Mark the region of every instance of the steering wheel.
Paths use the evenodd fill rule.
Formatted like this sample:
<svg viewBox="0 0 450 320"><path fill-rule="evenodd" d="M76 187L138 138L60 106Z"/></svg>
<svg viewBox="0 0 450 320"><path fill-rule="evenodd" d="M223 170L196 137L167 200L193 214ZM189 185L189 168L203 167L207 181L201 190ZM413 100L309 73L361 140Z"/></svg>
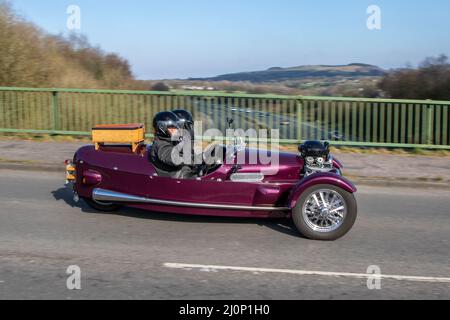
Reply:
<svg viewBox="0 0 450 320"><path fill-rule="evenodd" d="M223 155L217 153L217 148L222 148L220 144L219 143L215 143L208 146L205 150L203 154L202 153L203 163L200 165L196 165L195 168L196 173L199 177L203 176L207 174L212 170L223 164Z"/></svg>

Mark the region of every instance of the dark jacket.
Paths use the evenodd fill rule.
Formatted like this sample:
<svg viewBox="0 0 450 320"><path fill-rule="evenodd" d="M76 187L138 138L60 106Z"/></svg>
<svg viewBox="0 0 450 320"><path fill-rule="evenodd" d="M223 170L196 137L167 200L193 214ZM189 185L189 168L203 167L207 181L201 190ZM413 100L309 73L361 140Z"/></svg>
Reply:
<svg viewBox="0 0 450 320"><path fill-rule="evenodd" d="M172 157L172 153L176 148L176 151L181 158L183 157L182 149L183 147L183 142L177 141L172 141L171 138L155 137L150 153L150 159L156 168L159 175L163 176L166 175L173 177L179 177L179 172L184 171L182 176L186 175L186 167L192 166L192 162L188 163L174 164Z"/></svg>

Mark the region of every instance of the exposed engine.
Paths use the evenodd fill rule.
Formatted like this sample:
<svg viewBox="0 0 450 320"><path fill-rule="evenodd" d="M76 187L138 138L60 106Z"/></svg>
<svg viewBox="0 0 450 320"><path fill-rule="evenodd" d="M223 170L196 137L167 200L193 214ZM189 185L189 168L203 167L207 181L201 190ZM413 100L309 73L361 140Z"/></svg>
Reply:
<svg viewBox="0 0 450 320"><path fill-rule="evenodd" d="M299 150L304 161L304 165L303 172L305 176L308 176L315 173L320 172L329 172L334 170L333 165L333 159L330 153L330 146L328 142L314 141L308 141L303 144L299 146Z"/></svg>

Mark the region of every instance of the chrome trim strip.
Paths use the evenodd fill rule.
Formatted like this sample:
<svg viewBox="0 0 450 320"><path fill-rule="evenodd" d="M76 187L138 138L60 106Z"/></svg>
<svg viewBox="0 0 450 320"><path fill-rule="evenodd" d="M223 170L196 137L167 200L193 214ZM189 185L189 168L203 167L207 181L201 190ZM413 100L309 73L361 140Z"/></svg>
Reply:
<svg viewBox="0 0 450 320"><path fill-rule="evenodd" d="M213 204L205 204L186 202L173 201L153 199L126 194L103 189L97 188L93 190L92 196L95 201L112 202L140 203L145 203L161 205L174 206L195 208L214 209L235 210L258 211L287 211L291 209L285 207L266 207L244 206L227 205Z"/></svg>
<svg viewBox="0 0 450 320"><path fill-rule="evenodd" d="M265 176L261 173L235 173L231 175L230 180L234 182L259 182L263 181L264 177Z"/></svg>

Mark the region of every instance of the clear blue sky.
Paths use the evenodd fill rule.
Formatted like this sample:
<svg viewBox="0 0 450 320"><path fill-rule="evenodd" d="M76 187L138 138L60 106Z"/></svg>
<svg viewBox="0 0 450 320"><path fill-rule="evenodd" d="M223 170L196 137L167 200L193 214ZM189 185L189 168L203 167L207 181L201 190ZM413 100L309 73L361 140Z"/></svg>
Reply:
<svg viewBox="0 0 450 320"><path fill-rule="evenodd" d="M372 63L387 68L403 66L407 63L416 64L425 57L444 53L450 56L450 1L440 0L339 0L175 0L43 0L12 0L13 5L18 12L50 33L66 33L67 5L75 4L81 7L81 32L87 36L91 43L101 46L104 50L118 53L129 60L136 76L142 79L177 78L207 76L233 72L265 69L274 66L292 66L308 64L344 64L354 62ZM382 18L382 30L372 32L366 28L367 6L375 4L381 8Z"/></svg>

